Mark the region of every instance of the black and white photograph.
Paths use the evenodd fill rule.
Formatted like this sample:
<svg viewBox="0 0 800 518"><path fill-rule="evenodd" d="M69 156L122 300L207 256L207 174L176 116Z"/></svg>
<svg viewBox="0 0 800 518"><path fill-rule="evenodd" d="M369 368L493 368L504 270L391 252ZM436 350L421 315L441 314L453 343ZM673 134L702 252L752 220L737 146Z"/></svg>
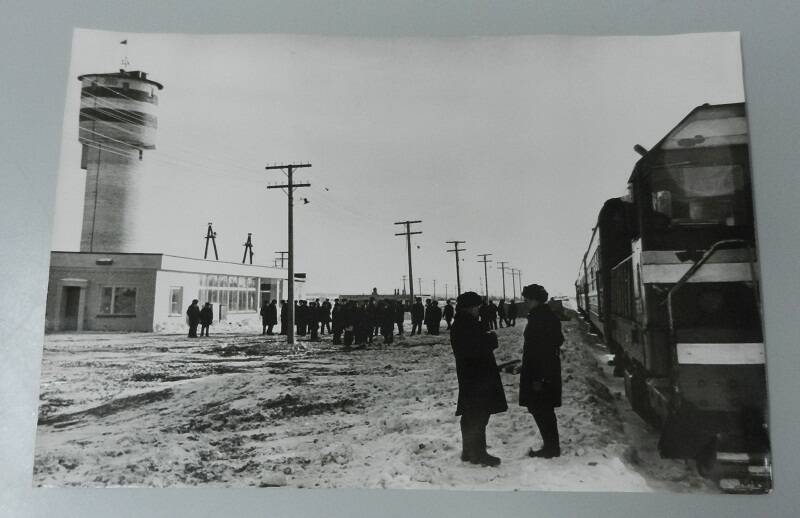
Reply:
<svg viewBox="0 0 800 518"><path fill-rule="evenodd" d="M64 96L64 114L47 288L33 483L34 487L258 487L765 494L773 488L760 263L755 224L748 124L739 33L729 32L652 36L354 37L287 34L196 34L119 32L74 29L67 84L53 86L53 96Z"/></svg>

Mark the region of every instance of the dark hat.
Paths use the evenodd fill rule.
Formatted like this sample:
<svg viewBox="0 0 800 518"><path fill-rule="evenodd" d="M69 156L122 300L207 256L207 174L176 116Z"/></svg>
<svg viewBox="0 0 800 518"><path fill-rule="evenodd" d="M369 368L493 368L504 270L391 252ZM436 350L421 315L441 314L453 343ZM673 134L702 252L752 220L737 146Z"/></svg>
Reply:
<svg viewBox="0 0 800 518"><path fill-rule="evenodd" d="M457 305L464 308L469 307L479 306L483 303L483 298L477 293L472 291L468 291L461 294L456 298Z"/></svg>
<svg viewBox="0 0 800 518"><path fill-rule="evenodd" d="M535 300L541 303L547 302L548 298L548 293L543 286L536 284L532 284L524 287L521 293L524 298Z"/></svg>

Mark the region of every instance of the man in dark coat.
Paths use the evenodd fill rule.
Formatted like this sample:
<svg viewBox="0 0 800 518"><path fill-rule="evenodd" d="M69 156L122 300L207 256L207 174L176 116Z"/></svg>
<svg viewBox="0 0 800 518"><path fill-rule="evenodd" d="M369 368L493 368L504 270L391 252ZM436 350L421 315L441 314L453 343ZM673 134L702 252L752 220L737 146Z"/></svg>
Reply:
<svg viewBox="0 0 800 518"><path fill-rule="evenodd" d="M531 449L528 454L532 457L552 458L560 456L560 449L558 429L554 408L561 406L562 383L561 378L560 347L564 341L560 321L547 305L548 292L540 285L532 284L522 289L522 295L531 306L524 334L524 344L521 370L519 404L526 407L533 416L543 438L543 447L538 450Z"/></svg>
<svg viewBox="0 0 800 518"><path fill-rule="evenodd" d="M442 310L438 306L438 301L433 300L428 307L427 314L427 321L426 325L428 329L429 334L435 335L439 334L441 320L442 318Z"/></svg>
<svg viewBox="0 0 800 518"><path fill-rule="evenodd" d="M368 305L366 307L366 316L368 324L370 327L370 331L368 339L368 342L372 342L372 336L378 336L380 332L380 322L379 307L376 303L374 298L370 298Z"/></svg>
<svg viewBox="0 0 800 518"><path fill-rule="evenodd" d="M504 322L507 326L507 320L506 307L504 299L501 299L498 304L497 309L499 323L499 327L504 327Z"/></svg>
<svg viewBox="0 0 800 518"><path fill-rule="evenodd" d="M333 338L332 344L337 345L341 344L341 336L343 331L342 320L342 314L343 304L340 304L340 299L335 299L333 306L330 313L331 317L331 323Z"/></svg>
<svg viewBox="0 0 800 518"><path fill-rule="evenodd" d="M465 292L458 297L455 320L450 332L450 340L455 359L459 390L456 414L461 416L462 448L461 460L485 466L496 466L500 464L500 459L487 453L485 430L491 414L507 411L507 404L493 350L497 348L497 336L492 332L487 332L478 319L478 309L482 301L480 295L474 292Z"/></svg>
<svg viewBox="0 0 800 518"><path fill-rule="evenodd" d="M412 305L411 310L412 327L411 336L415 334L421 334L421 329L424 318L425 313L425 309L422 303L422 299L420 297L416 297L416 302Z"/></svg>
<svg viewBox="0 0 800 518"><path fill-rule="evenodd" d="M487 307L487 313L489 320L491 330L492 329L498 329L497 318L497 307L494 303L494 301L490 301Z"/></svg>
<svg viewBox="0 0 800 518"><path fill-rule="evenodd" d="M277 300L273 300L262 309L262 324L265 330L261 334L273 335L273 328L277 323Z"/></svg>
<svg viewBox="0 0 800 518"><path fill-rule="evenodd" d="M332 318L331 316L332 306L329 299L326 298L324 302L321 305L321 325L320 334L325 334L325 329L330 335L331 331L331 322Z"/></svg>
<svg viewBox="0 0 800 518"><path fill-rule="evenodd" d="M186 313L187 317L187 321L189 328L188 337L197 337L197 327L200 321L200 309L198 305L198 300L195 298L187 309Z"/></svg>
<svg viewBox="0 0 800 518"><path fill-rule="evenodd" d="M387 345L393 343L394 319L394 311L392 302L388 300L384 300L380 306L379 313L381 320L381 333L384 339L383 343Z"/></svg>
<svg viewBox="0 0 800 518"><path fill-rule="evenodd" d="M356 316L356 305L354 301L348 301L342 309L341 312L342 324L344 332L343 342L345 349L349 349L353 343L355 338Z"/></svg>
<svg viewBox="0 0 800 518"><path fill-rule="evenodd" d="M491 326L489 313L490 313L489 307L486 303L482 303L478 310L479 319L481 323L487 331L492 330Z"/></svg>
<svg viewBox="0 0 800 518"><path fill-rule="evenodd" d="M200 321L201 329L200 336L209 336L209 328L213 321L213 310L211 305L209 302L205 302L204 307L200 311Z"/></svg>
<svg viewBox="0 0 800 518"><path fill-rule="evenodd" d="M508 317L507 321L507 325L512 327L516 325L517 307L516 303L513 299L509 304L507 312Z"/></svg>
<svg viewBox="0 0 800 518"><path fill-rule="evenodd" d="M394 312L394 321L397 326L398 330L398 336L403 336L404 331L403 327L405 316L405 308L403 302L398 300L394 302L393 310Z"/></svg>
<svg viewBox="0 0 800 518"><path fill-rule="evenodd" d="M312 301L307 309L306 319L310 335L310 341L319 341L319 334L318 336L320 317L320 307L316 301Z"/></svg>
<svg viewBox="0 0 800 518"><path fill-rule="evenodd" d="M451 299L447 299L446 303L443 309L443 315L446 322L447 326L446 330L451 330L452 325L452 321L454 317L454 309L451 303Z"/></svg>
<svg viewBox="0 0 800 518"><path fill-rule="evenodd" d="M280 335L287 335L288 333L288 327L287 329L289 316L288 314L287 303L285 300L281 300L280 315L281 328Z"/></svg>

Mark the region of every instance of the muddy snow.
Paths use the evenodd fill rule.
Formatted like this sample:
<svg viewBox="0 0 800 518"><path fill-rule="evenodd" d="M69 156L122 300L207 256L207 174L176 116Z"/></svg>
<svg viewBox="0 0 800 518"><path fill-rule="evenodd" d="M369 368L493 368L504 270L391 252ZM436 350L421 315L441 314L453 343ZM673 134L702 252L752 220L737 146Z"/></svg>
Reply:
<svg viewBox="0 0 800 518"><path fill-rule="evenodd" d="M502 374L510 411L492 416L486 433L489 451L503 460L498 468L484 468L461 462L458 418L454 415L457 385L448 334L397 337L392 345L383 346L380 336L365 349L346 352L331 344L329 335L299 351L289 350L281 337L228 332L200 338L161 334L123 334L47 335L44 353L34 479L39 486L254 486L536 490L719 492L684 461L660 459L656 450L657 433L628 409L621 381L611 375L603 347L575 320L564 323L566 341L563 352L564 406L557 410L563 453L559 459L530 459L525 453L541 444L532 416L516 404L519 376L510 371ZM499 328L498 364L520 358L523 321L514 328Z"/></svg>

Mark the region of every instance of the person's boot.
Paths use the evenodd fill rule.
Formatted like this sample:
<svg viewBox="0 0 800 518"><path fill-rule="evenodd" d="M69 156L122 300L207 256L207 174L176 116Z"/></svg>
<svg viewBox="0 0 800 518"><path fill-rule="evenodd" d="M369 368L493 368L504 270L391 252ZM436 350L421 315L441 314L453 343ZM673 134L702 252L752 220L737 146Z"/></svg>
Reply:
<svg viewBox="0 0 800 518"><path fill-rule="evenodd" d="M545 446L538 450L530 449L528 453L528 457L539 458L543 458L548 459L553 458L560 457L561 451L559 446Z"/></svg>
<svg viewBox="0 0 800 518"><path fill-rule="evenodd" d="M485 429L475 432L475 448L476 452L475 456L471 461L472 463L487 467L494 467L501 464L501 458L489 454L486 450L486 442Z"/></svg>

